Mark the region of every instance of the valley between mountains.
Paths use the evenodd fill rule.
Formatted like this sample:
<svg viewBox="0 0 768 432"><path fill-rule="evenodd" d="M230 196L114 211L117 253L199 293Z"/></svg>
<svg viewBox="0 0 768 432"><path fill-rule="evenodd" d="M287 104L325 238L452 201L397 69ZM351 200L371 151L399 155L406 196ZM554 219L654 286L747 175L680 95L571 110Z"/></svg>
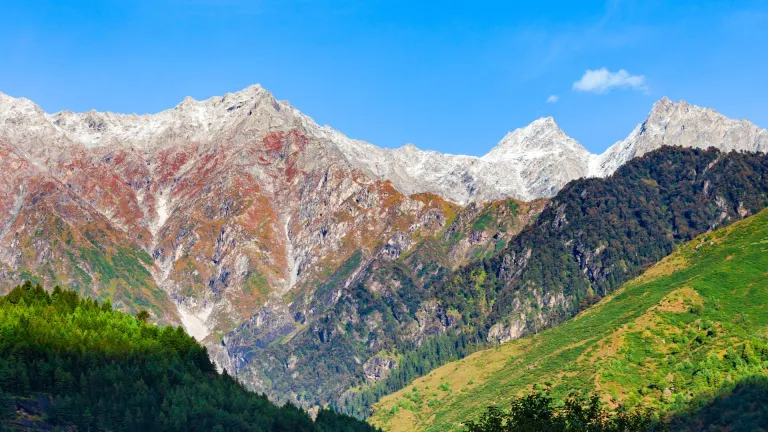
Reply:
<svg viewBox="0 0 768 432"><path fill-rule="evenodd" d="M373 408L382 397L407 387L417 377L436 386L431 370L479 350L554 328L549 334L578 324L624 298L615 291L670 255L693 239L760 213L768 204L768 131L743 120L730 119L712 110L662 98L629 136L600 155L591 154L561 130L551 117L510 132L484 157L441 154L411 146L388 150L348 137L315 121L257 85L238 92L202 101L187 98L174 108L155 114L45 112L33 102L0 94L0 294L29 279L49 287L59 284L133 314L145 309L154 323L180 325L207 349L212 361L252 390L280 403L290 402L316 413L325 406L363 419L375 411L375 422L390 429L454 427L465 412L443 413L464 399L441 394L437 405L398 412L403 396L392 396ZM709 293L657 289L649 307L670 292L710 307ZM623 294L639 286L637 280L621 288ZM631 341L651 336L626 332ZM627 387L612 386L619 399ZM692 324L684 320L680 332L688 332ZM489 401L472 399L478 410ZM656 326L648 332L674 331Z"/></svg>

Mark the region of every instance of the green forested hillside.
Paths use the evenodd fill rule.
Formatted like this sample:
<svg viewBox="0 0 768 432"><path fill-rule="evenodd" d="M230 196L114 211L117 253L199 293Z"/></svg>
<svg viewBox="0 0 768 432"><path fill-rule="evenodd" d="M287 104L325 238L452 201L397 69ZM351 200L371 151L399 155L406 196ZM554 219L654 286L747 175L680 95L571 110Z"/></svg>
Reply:
<svg viewBox="0 0 768 432"><path fill-rule="evenodd" d="M706 150L665 147L625 164L611 177L578 180L570 183L553 198L535 222L515 237L500 255L466 267L434 285L435 296L444 304L460 312L465 323L477 331L480 337L502 341L509 338L505 331L516 321L521 321L523 333L537 332L574 315L672 252L676 245L686 242L698 235L757 213L768 205L768 159L764 154L722 153L714 149Z"/></svg>
<svg viewBox="0 0 768 432"><path fill-rule="evenodd" d="M99 304L89 298L80 299L75 292L56 288L49 294L41 287L28 282L0 298L0 425L13 429L44 429L56 426L69 430L158 431L370 431L371 427L354 419L327 411L320 412L315 423L305 412L291 406L277 407L262 396L248 392L229 376L217 373L204 348L198 344L179 327L156 327L124 313L113 311L109 303Z"/></svg>
<svg viewBox="0 0 768 432"><path fill-rule="evenodd" d="M610 406L643 407L652 409L675 430L699 430L710 423L728 428L716 430L758 430L768 424L768 407L764 401L768 373L768 209L754 216L722 229L699 236L591 308L559 326L483 351L437 369L396 394L386 397L376 406L372 422L388 430L460 430L465 422L477 418L491 405L503 408L517 397L535 388L550 387L550 394L560 400L573 391L598 392Z"/></svg>

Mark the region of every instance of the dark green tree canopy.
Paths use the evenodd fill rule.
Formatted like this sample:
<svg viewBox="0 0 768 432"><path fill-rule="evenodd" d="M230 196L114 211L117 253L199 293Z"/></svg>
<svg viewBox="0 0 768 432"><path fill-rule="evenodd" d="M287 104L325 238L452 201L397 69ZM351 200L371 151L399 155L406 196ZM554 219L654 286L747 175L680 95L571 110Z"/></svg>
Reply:
<svg viewBox="0 0 768 432"><path fill-rule="evenodd" d="M219 374L208 358L207 350L185 333L181 327L158 327L112 309L110 303L100 304L89 298L80 298L75 292L55 287L50 294L41 287L28 282L0 298L0 422L14 415L14 407L27 401L44 401L43 415L47 425L74 426L81 430L130 431L373 431L373 427L349 417L323 410L314 421L303 411L289 404L281 407L272 404L266 397L252 393L226 374Z"/></svg>

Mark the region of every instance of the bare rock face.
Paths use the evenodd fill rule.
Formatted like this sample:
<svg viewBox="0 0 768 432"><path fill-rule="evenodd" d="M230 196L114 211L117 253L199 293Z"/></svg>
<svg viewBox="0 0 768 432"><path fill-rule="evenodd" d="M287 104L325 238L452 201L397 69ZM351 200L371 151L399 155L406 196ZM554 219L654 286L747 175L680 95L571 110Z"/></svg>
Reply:
<svg viewBox="0 0 768 432"><path fill-rule="evenodd" d="M397 366L394 358L383 356L377 356L371 358L363 364L363 369L367 381L371 383L377 382L387 377L392 369Z"/></svg>
<svg viewBox="0 0 768 432"><path fill-rule="evenodd" d="M506 325L499 323L494 324L489 331L488 335L488 339L497 343L502 343L519 338L526 334L527 329L525 325L525 315L520 315L517 319Z"/></svg>
<svg viewBox="0 0 768 432"><path fill-rule="evenodd" d="M532 300L525 299L525 295L516 296L513 301L513 313L504 320L496 323L489 330L487 338L488 342L499 344L522 337L532 332L550 327L558 322L556 318L560 312L568 309L568 300L563 293L552 294L548 293L542 295L537 289L530 293ZM534 309L530 306L535 303Z"/></svg>

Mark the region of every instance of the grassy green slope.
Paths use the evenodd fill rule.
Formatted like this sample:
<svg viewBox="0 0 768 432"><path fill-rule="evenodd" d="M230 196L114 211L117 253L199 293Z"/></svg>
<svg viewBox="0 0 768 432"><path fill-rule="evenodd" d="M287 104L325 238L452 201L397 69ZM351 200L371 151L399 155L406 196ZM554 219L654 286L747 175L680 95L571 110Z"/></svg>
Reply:
<svg viewBox="0 0 768 432"><path fill-rule="evenodd" d="M460 361L447 364L378 403L371 421L387 430L423 430L440 431L460 429L461 422L478 416L490 404L500 405L537 385L550 382L554 396L562 396L573 390L596 391L627 406L649 406L662 413L683 411L748 377L768 375L768 312L768 210L726 228L696 238L592 308L566 323L536 335L478 352Z"/></svg>

